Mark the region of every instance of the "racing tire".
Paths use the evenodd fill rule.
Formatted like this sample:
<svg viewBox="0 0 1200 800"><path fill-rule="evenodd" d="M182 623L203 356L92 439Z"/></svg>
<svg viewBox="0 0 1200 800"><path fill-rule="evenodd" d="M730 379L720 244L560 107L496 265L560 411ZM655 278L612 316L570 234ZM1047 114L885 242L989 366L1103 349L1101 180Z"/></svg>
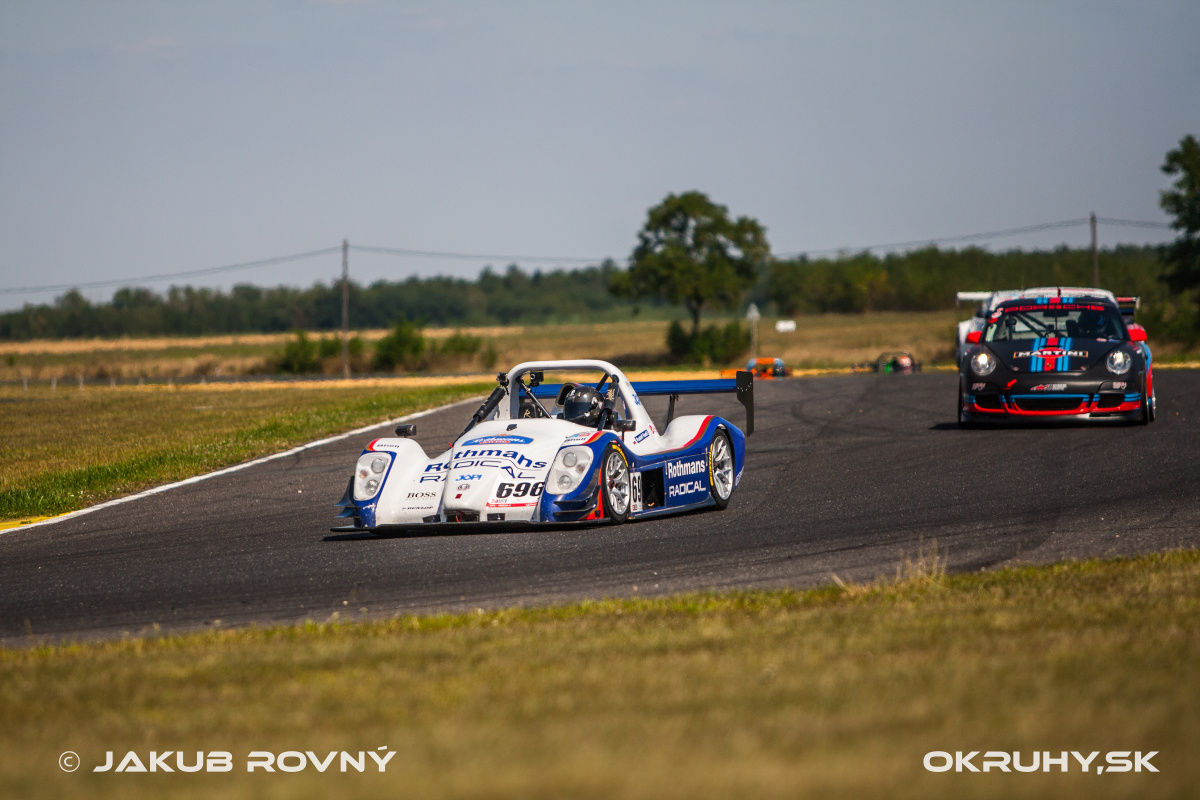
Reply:
<svg viewBox="0 0 1200 800"><path fill-rule="evenodd" d="M957 415L957 423L960 428L970 428L974 427L972 417L964 410L965 400L961 387L958 394Z"/></svg>
<svg viewBox="0 0 1200 800"><path fill-rule="evenodd" d="M611 445L604 452L601 463L600 482L601 499L605 518L615 523L622 523L628 520L631 512L632 482L628 461L623 451L615 445Z"/></svg>
<svg viewBox="0 0 1200 800"><path fill-rule="evenodd" d="M707 448L708 472L710 491L711 496L718 510L726 508L734 490L735 470L733 451L728 434L723 430L718 430Z"/></svg>
<svg viewBox="0 0 1200 800"><path fill-rule="evenodd" d="M1147 387L1145 378L1143 376L1141 398L1141 410L1138 422L1142 425L1147 425L1155 418L1152 409L1152 397L1146 392Z"/></svg>

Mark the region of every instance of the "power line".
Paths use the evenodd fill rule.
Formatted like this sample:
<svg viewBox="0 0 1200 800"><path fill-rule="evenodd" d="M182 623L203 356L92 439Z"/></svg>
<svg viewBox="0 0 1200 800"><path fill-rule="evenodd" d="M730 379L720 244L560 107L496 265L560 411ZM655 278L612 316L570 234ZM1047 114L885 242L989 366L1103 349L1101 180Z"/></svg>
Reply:
<svg viewBox="0 0 1200 800"><path fill-rule="evenodd" d="M924 239L856 247L829 248L817 250L805 250L776 256L782 259L797 257L803 255L835 254L845 252L858 252L878 250L901 249L991 239L1023 234L1075 227L1090 224L1090 218L1078 218L986 232L981 232L941 238ZM1096 222L1112 226L1160 229L1172 229L1169 223L1098 217Z"/></svg>
<svg viewBox="0 0 1200 800"><path fill-rule="evenodd" d="M1116 226L1145 228L1162 229L1173 229L1170 223L1146 221L1127 220L1102 217L1098 217L1096 222L1104 224Z"/></svg>
<svg viewBox="0 0 1200 800"><path fill-rule="evenodd" d="M517 262L561 263L584 263L589 264L601 262L604 258L572 256L544 256L468 253L422 250L373 246L351 245L351 250L368 253L414 257L441 258L455 260L487 260Z"/></svg>
<svg viewBox="0 0 1200 800"><path fill-rule="evenodd" d="M128 278L20 287L0 287L0 294L28 294L129 285L188 277L196 277L257 268L343 252L343 245L332 247L270 258L212 267ZM776 258L787 259L801 256L901 249L974 241L1068 228L1089 224L1089 217L991 231L863 246L804 250L778 254ZM581 264L597 264L608 259L601 257L520 255L487 253L472 253L358 245L350 245L348 249L360 252L405 257L438 258L452 260L474 260L534 263ZM1100 217L1097 221L1105 225L1158 229L1171 229L1168 223Z"/></svg>
<svg viewBox="0 0 1200 800"><path fill-rule="evenodd" d="M1004 237L1014 235L1075 227L1089 223L1088 217L1055 222L1051 222L994 231L974 233L940 238L931 238L856 247L846 247L799 251L777 256L784 259L804 255L896 249L901 249Z"/></svg>
<svg viewBox="0 0 1200 800"><path fill-rule="evenodd" d="M208 268L120 279L37 286L0 288L0 294L33 293L125 285L185 277L194 277L248 269L277 264L291 262L338 252L341 246L253 261Z"/></svg>

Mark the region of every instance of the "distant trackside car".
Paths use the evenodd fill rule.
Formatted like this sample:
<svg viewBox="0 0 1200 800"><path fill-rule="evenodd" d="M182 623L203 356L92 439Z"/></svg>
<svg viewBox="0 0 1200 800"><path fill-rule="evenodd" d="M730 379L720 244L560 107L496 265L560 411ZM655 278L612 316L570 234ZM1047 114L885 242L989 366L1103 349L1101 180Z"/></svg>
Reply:
<svg viewBox="0 0 1200 800"><path fill-rule="evenodd" d="M745 371L751 372L754 378L767 380L787 377L791 375L791 371L787 368L783 359L778 357L757 357L748 360ZM722 377L735 377L739 370L731 369L720 372Z"/></svg>

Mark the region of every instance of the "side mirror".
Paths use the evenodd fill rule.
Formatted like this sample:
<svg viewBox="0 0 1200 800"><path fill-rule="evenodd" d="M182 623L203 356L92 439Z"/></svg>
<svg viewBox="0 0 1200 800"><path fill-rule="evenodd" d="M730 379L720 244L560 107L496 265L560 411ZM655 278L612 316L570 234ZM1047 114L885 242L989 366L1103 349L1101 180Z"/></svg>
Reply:
<svg viewBox="0 0 1200 800"><path fill-rule="evenodd" d="M620 419L613 422L612 427L613 430L620 433L624 433L631 432L636 429L637 422L632 419Z"/></svg>
<svg viewBox="0 0 1200 800"><path fill-rule="evenodd" d="M968 332L966 339L967 343L975 344L980 343L982 336L982 331L975 330Z"/></svg>
<svg viewBox="0 0 1200 800"><path fill-rule="evenodd" d="M1141 325L1136 323L1131 323L1127 326L1129 333L1130 341L1137 343L1147 341L1148 337L1147 333Z"/></svg>
<svg viewBox="0 0 1200 800"><path fill-rule="evenodd" d="M416 435L417 430L416 425L412 423L398 425L395 429L395 435L401 437L412 437Z"/></svg>

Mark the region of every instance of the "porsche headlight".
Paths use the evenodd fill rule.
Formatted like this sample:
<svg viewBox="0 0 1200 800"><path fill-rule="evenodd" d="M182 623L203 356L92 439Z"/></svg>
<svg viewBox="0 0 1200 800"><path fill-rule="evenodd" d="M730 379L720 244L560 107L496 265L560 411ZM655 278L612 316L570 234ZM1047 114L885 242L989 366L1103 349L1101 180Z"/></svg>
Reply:
<svg viewBox="0 0 1200 800"><path fill-rule="evenodd" d="M551 468L547 481L545 491L551 494L565 494L575 490L585 477L591 465L593 458L591 450L583 446L566 447L559 451Z"/></svg>
<svg viewBox="0 0 1200 800"><path fill-rule="evenodd" d="M970 367L973 373L982 377L991 374L996 368L996 360L988 350L980 350L971 356L970 361Z"/></svg>
<svg viewBox="0 0 1200 800"><path fill-rule="evenodd" d="M1125 351L1120 349L1115 349L1108 355L1106 363L1109 371L1115 374L1120 375L1127 373L1132 365L1132 360L1129 354Z"/></svg>
<svg viewBox="0 0 1200 800"><path fill-rule="evenodd" d="M366 500L375 496L378 492L390 462L390 456L377 453L364 453L358 460L355 471L354 490L354 498L360 500Z"/></svg>

